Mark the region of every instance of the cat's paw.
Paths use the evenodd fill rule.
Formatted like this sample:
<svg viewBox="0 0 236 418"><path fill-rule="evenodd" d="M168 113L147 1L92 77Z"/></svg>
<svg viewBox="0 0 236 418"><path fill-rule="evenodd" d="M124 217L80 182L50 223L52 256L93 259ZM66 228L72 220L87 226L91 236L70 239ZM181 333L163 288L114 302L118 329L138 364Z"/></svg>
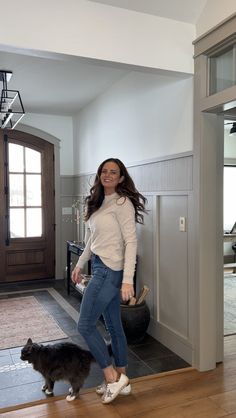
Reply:
<svg viewBox="0 0 236 418"><path fill-rule="evenodd" d="M72 394L66 396L66 400L69 402L74 401L76 399L76 395L70 395Z"/></svg>
<svg viewBox="0 0 236 418"><path fill-rule="evenodd" d="M69 394L72 394L73 392L73 388L71 386L68 391L69 391Z"/></svg>
<svg viewBox="0 0 236 418"><path fill-rule="evenodd" d="M47 396L53 396L53 391L48 390L48 388L46 388L45 393Z"/></svg>
<svg viewBox="0 0 236 418"><path fill-rule="evenodd" d="M47 388L47 385L45 383L41 388L41 390L45 392Z"/></svg>

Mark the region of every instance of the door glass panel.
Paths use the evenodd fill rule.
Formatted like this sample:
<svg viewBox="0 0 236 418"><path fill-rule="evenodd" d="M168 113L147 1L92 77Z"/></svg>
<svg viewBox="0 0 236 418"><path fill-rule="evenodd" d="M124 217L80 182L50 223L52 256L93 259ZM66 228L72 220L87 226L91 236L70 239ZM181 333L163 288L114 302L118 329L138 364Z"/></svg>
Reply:
<svg viewBox="0 0 236 418"><path fill-rule="evenodd" d="M23 172L24 170L24 157L23 152L24 148L23 146L11 143L9 143L9 172Z"/></svg>
<svg viewBox="0 0 236 418"><path fill-rule="evenodd" d="M26 209L26 226L27 224L26 232L26 236L29 237L33 237L42 236L42 212L41 208L29 208L31 209Z"/></svg>
<svg viewBox="0 0 236 418"><path fill-rule="evenodd" d="M12 208L10 210L10 237L13 238L20 238L25 237L25 224L24 213L24 209Z"/></svg>
<svg viewBox="0 0 236 418"><path fill-rule="evenodd" d="M25 166L26 172L30 173L34 172L35 173L41 173L41 153L32 149L28 148L26 148L25 157Z"/></svg>
<svg viewBox="0 0 236 418"><path fill-rule="evenodd" d="M9 176L10 196L10 206L23 206L24 204L24 185L23 180L24 182L24 176L21 174L10 174Z"/></svg>
<svg viewBox="0 0 236 418"><path fill-rule="evenodd" d="M214 94L230 87L236 84L235 63L236 65L235 52L235 48L231 47L231 48L217 55L210 58L210 84L209 89L210 94Z"/></svg>
<svg viewBox="0 0 236 418"><path fill-rule="evenodd" d="M10 223L10 237L13 238L42 237L42 174L41 172L42 156L41 152L36 151L30 148L12 143L9 143L9 183Z"/></svg>
<svg viewBox="0 0 236 418"><path fill-rule="evenodd" d="M41 175L37 175L33 174L34 175L28 175L27 173L26 178L26 206L41 206Z"/></svg>

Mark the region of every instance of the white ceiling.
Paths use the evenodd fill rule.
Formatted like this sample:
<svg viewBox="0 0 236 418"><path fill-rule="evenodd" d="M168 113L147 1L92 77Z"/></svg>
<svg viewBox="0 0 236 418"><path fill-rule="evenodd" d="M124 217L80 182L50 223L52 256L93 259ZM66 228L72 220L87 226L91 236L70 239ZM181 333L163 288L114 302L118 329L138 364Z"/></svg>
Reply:
<svg viewBox="0 0 236 418"><path fill-rule="evenodd" d="M107 63L100 63L79 58L62 56L58 55L55 59L39 57L0 51L0 70L11 70L13 74L12 78L8 85L8 89L14 89L19 90L21 95L24 106L27 113L36 113L66 115L71 115L76 113L83 107L111 86L111 85L130 71L129 67L114 65ZM109 4L113 6L123 7L138 11L190 22L194 22L200 13L207 0L111 0L86 0Z"/></svg>
<svg viewBox="0 0 236 418"><path fill-rule="evenodd" d="M98 3L102 3L108 5L122 8L144 13L155 15L162 17L181 21L190 23L195 24L202 12L208 0L88 0Z"/></svg>
<svg viewBox="0 0 236 418"><path fill-rule="evenodd" d="M31 113L36 113L66 115L71 115L77 112L97 96L109 88L112 84L125 75L129 71L126 69L116 68L111 66L92 62L87 60L77 58L63 57L56 59L41 58L5 52L0 52L0 70L11 70L13 74L7 89L19 90L21 95L22 101L26 112Z"/></svg>

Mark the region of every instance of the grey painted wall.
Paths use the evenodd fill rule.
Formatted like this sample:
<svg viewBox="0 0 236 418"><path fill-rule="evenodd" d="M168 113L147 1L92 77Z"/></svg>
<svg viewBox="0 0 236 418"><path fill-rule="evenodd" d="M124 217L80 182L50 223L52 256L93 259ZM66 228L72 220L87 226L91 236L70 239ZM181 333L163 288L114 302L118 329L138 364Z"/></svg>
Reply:
<svg viewBox="0 0 236 418"><path fill-rule="evenodd" d="M151 321L149 329L149 333L185 359L191 363L192 357L191 319L192 315L189 310L191 306L191 272L192 264L190 247L192 224L191 210L192 188L192 153L186 153L155 161L130 167L128 169L139 191L143 193L148 199L148 213L145 217L145 226L137 225L138 242L137 292L145 283L150 289L147 299L151 314ZM61 178L61 197L62 207L69 207L77 198L88 194L89 188L93 180L93 174ZM66 240L76 238L76 226L71 221L70 215L62 215L62 252L65 266ZM186 232L179 232L179 216L186 217Z"/></svg>

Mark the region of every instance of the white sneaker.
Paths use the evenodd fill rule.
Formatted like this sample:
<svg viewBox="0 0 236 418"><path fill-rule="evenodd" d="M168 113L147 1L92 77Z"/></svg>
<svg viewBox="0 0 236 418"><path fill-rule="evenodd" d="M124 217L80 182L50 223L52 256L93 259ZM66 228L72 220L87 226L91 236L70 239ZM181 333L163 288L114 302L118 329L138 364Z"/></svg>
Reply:
<svg viewBox="0 0 236 418"><path fill-rule="evenodd" d="M102 403L107 404L111 402L118 396L122 389L123 389L129 384L129 380L127 376L123 374L121 374L119 379L117 382L109 383L107 384L106 391L103 396L102 401Z"/></svg>
<svg viewBox="0 0 236 418"><path fill-rule="evenodd" d="M103 395L105 393L107 385L106 382L102 382L102 384L98 386L97 385L96 392L99 395ZM129 384L123 388L120 392L119 394L122 395L126 396L130 394L131 392L131 385Z"/></svg>

